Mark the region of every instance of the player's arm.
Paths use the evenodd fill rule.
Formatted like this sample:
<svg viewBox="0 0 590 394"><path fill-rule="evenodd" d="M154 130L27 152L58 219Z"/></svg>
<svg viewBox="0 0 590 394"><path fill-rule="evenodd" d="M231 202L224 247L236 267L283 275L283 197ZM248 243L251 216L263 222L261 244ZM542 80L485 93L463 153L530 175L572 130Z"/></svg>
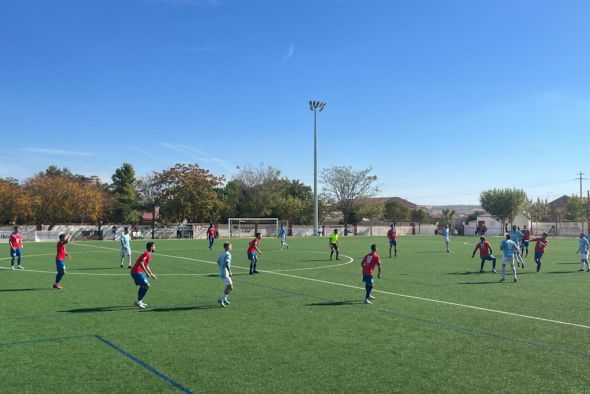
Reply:
<svg viewBox="0 0 590 394"><path fill-rule="evenodd" d="M148 274L152 279L157 279L155 274L153 274L153 273L149 267L144 265L144 261L142 261L141 264L142 267Z"/></svg>
<svg viewBox="0 0 590 394"><path fill-rule="evenodd" d="M475 254L479 247L479 245L477 245L473 251L472 255L472 259L475 255Z"/></svg>
<svg viewBox="0 0 590 394"><path fill-rule="evenodd" d="M381 275L382 271L380 260L377 265L378 269L378 278L381 279Z"/></svg>
<svg viewBox="0 0 590 394"><path fill-rule="evenodd" d="M262 254L262 253L258 247L256 246L254 247L258 254Z"/></svg>

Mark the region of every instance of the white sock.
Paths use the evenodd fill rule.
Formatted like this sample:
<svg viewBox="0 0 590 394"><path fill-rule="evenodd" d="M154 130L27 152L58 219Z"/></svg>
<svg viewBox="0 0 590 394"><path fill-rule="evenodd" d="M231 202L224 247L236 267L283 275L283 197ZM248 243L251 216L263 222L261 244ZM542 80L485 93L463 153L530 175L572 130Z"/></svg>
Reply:
<svg viewBox="0 0 590 394"><path fill-rule="evenodd" d="M228 295L224 295L224 301L227 301L228 299Z"/></svg>
<svg viewBox="0 0 590 394"><path fill-rule="evenodd" d="M514 279L518 278L517 277L517 271L515 266L513 264L512 268Z"/></svg>
<svg viewBox="0 0 590 394"><path fill-rule="evenodd" d="M505 278L506 266L505 264L502 264L501 273L501 278L503 279Z"/></svg>

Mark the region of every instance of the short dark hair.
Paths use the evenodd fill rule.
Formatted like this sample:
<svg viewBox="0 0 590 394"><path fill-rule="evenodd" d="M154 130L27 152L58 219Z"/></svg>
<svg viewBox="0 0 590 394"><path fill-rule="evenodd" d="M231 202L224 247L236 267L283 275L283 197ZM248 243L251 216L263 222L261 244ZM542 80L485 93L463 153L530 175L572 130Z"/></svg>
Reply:
<svg viewBox="0 0 590 394"><path fill-rule="evenodd" d="M260 232L256 232L255 235L255 237L257 237L261 236L261 233Z"/></svg>
<svg viewBox="0 0 590 394"><path fill-rule="evenodd" d="M548 237L546 236L550 235L546 232L543 232L542 236Z"/></svg>
<svg viewBox="0 0 590 394"><path fill-rule="evenodd" d="M148 242L146 245L146 250L148 250L149 251L155 243L153 242Z"/></svg>
<svg viewBox="0 0 590 394"><path fill-rule="evenodd" d="M480 239L481 241L485 241L485 237L483 236L481 236Z"/></svg>
<svg viewBox="0 0 590 394"><path fill-rule="evenodd" d="M506 234L505 238L506 236L506 239L510 239L510 237L511 239L510 234Z"/></svg>
<svg viewBox="0 0 590 394"><path fill-rule="evenodd" d="M232 243L228 242L225 242L223 245L224 249L227 249L230 245Z"/></svg>
<svg viewBox="0 0 590 394"><path fill-rule="evenodd" d="M372 251L376 251L377 247L376 244L372 244L370 247Z"/></svg>

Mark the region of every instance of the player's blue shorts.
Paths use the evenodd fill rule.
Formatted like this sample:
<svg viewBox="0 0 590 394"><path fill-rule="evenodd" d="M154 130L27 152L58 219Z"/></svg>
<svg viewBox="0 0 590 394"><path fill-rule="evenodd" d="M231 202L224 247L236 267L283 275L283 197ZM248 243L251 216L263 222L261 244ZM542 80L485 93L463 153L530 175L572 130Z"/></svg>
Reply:
<svg viewBox="0 0 590 394"><path fill-rule="evenodd" d="M395 240L391 240L389 241L390 245L395 246L397 245L397 241Z"/></svg>
<svg viewBox="0 0 590 394"><path fill-rule="evenodd" d="M21 257L22 255L22 249L20 248L16 249L12 249L11 247L10 252L10 256L13 257Z"/></svg>
<svg viewBox="0 0 590 394"><path fill-rule="evenodd" d="M65 271L66 267L65 266L65 262L62 260L56 260L56 269L58 273L64 271Z"/></svg>
<svg viewBox="0 0 590 394"><path fill-rule="evenodd" d="M134 281L134 282L137 286L148 285L149 285L149 282L147 278L144 273L133 273L132 271L131 275Z"/></svg>
<svg viewBox="0 0 590 394"><path fill-rule="evenodd" d="M537 259L541 259L543 257L544 253L542 252L535 252L534 258Z"/></svg>
<svg viewBox="0 0 590 394"><path fill-rule="evenodd" d="M482 260L487 261L491 261L496 260L496 257L492 255L490 255L483 257Z"/></svg>
<svg viewBox="0 0 590 394"><path fill-rule="evenodd" d="M523 246L527 248L529 247L529 244L530 240L523 240L522 242L522 246Z"/></svg>
<svg viewBox="0 0 590 394"><path fill-rule="evenodd" d="M255 260L257 258L257 254L255 253L247 253L248 259L249 260Z"/></svg>
<svg viewBox="0 0 590 394"><path fill-rule="evenodd" d="M373 276L371 275L363 275L363 282L365 282L367 284L372 285L373 283Z"/></svg>

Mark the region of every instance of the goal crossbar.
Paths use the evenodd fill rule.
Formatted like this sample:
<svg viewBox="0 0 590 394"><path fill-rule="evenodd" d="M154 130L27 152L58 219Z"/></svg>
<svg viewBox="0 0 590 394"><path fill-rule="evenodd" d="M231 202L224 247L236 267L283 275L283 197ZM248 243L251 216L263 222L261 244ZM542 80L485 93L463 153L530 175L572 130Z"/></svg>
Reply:
<svg viewBox="0 0 590 394"><path fill-rule="evenodd" d="M262 236L278 236L279 218L228 218L229 238L237 238L254 236L256 232L260 232Z"/></svg>

